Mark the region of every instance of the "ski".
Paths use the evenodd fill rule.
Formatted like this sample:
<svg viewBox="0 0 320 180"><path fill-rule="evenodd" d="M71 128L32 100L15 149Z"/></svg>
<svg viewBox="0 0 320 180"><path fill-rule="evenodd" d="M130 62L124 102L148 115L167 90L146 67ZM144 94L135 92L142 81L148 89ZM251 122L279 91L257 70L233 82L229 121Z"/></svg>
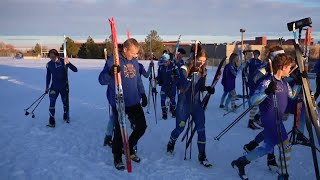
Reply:
<svg viewBox="0 0 320 180"><path fill-rule="evenodd" d="M224 57L220 62L219 64L216 72L211 85L212 88L215 87L215 86L219 80L222 74L222 67L224 63L225 62L227 57ZM203 99L202 102L202 106L204 110L205 110L207 106L210 99L211 95L210 93L207 93ZM183 142L185 139L190 128L190 126L188 126L186 131L184 135L183 136L181 141ZM188 140L189 143L190 139L191 138L194 136L195 132L195 128L193 128L191 132L191 135L189 139Z"/></svg>
<svg viewBox="0 0 320 180"><path fill-rule="evenodd" d="M222 74L222 67L224 63L225 62L227 57L224 57L220 62L218 66L217 70L211 85L212 88L215 87L215 86L219 80ZM202 101L202 105L203 109L206 109L207 106L210 98L211 96L210 92L209 94L208 92L203 99Z"/></svg>
<svg viewBox="0 0 320 180"><path fill-rule="evenodd" d="M131 163L129 147L127 130L126 125L126 121L125 106L123 92L121 74L121 72L117 72L116 68L115 70L115 80L116 98L116 107L118 114L118 119L120 127L123 144L123 147L125 155L126 161L127 170L130 174L132 171L132 167ZM111 29L113 50L114 64L115 65L120 65L118 49L118 45L117 38L115 22L113 16L109 21Z"/></svg>
<svg viewBox="0 0 320 180"><path fill-rule="evenodd" d="M191 97L190 112L191 112L188 119L188 126L186 134L188 140L188 136L189 132L193 127L193 121L191 113L192 114L194 110L195 95L196 73L200 73L198 72L193 72L192 75L191 87L192 87ZM195 41L194 56L194 62L193 67L196 67L197 56L199 41L197 40ZM185 153L184 160L186 160L186 155L188 147L187 144L187 140L186 142ZM191 159L191 157L192 145L190 148L189 158ZM192 138L190 143L191 144L192 142Z"/></svg>
<svg viewBox="0 0 320 180"><path fill-rule="evenodd" d="M155 72L154 65L151 68L151 75L149 79L150 79L151 89L153 104L154 107L155 119L157 125L157 115L156 106L157 102L156 104L157 96L157 85ZM150 42L150 52L151 62L153 62L153 55L151 45L151 39Z"/></svg>
<svg viewBox="0 0 320 180"><path fill-rule="evenodd" d="M66 111L68 111L63 113L67 113L65 118L65 116L64 115L64 120L66 123L70 123L70 119L69 114L70 116L69 101L69 90L68 75L68 68L65 64L65 68L66 84L66 93L67 91L66 100L66 105L67 103ZM64 34L64 42L63 47L64 59L67 58L67 52L66 48L67 48L66 36Z"/></svg>
<svg viewBox="0 0 320 180"><path fill-rule="evenodd" d="M180 41L181 35L179 35L176 45L175 49L174 62L175 66L177 64L178 54L178 50L180 45Z"/></svg>

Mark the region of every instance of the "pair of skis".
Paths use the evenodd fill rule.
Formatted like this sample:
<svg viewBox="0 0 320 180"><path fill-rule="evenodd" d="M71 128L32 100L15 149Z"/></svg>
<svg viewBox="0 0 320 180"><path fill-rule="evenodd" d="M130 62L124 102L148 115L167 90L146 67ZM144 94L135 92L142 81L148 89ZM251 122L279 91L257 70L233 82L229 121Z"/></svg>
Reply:
<svg viewBox="0 0 320 180"><path fill-rule="evenodd" d="M117 72L116 66L114 69L115 78L116 96L115 94L116 100L116 107L118 114L118 119L120 127L123 144L123 148L126 160L127 171L130 173L132 172L132 167L131 163L129 146L127 129L126 126L126 120L125 107L123 91L121 75L121 72ZM120 62L119 58L118 47L117 36L115 22L113 16L109 21L111 29L113 50L114 64L115 65L120 66Z"/></svg>
<svg viewBox="0 0 320 180"><path fill-rule="evenodd" d="M221 77L222 73L222 67L224 63L225 62L227 57L224 57L220 62L217 69L216 73L212 82L211 87L214 88ZM187 136L186 149L191 145L192 139L196 131L196 130L194 127L191 131L191 134L189 138L187 137L190 127L191 126L188 126L186 132L183 136L181 141L183 142ZM210 93L207 93L203 99L202 102L202 107L205 111L210 99L211 95Z"/></svg>

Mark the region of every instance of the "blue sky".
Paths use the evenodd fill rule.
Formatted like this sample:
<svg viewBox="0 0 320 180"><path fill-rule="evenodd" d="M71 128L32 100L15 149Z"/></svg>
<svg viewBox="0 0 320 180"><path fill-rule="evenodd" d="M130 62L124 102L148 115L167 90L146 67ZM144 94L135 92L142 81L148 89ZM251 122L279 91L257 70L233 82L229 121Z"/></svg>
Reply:
<svg viewBox="0 0 320 180"><path fill-rule="evenodd" d="M142 35L147 34L153 29L157 30L159 34L168 35L182 34L185 35L235 35L239 34L239 28L245 28L246 32L257 33L269 32L278 33L287 32L286 23L307 17L311 17L313 22L314 31L319 31L320 19L320 0L207 0L110 0L27 0L1 0L0 5L0 35L42 35L46 36L50 35L54 36L64 34L72 36L82 36L110 34L110 29L107 18L115 16L118 34L125 34L127 29L133 34L137 34Z"/></svg>

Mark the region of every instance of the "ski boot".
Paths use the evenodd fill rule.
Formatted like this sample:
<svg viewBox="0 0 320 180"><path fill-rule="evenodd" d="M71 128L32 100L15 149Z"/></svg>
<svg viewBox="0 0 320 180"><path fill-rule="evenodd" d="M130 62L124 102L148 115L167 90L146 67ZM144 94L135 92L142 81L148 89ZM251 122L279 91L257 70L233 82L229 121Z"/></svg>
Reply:
<svg viewBox="0 0 320 180"><path fill-rule="evenodd" d="M174 153L174 149L175 143L170 141L169 141L167 145L167 153L169 154L173 154Z"/></svg>
<svg viewBox="0 0 320 180"><path fill-rule="evenodd" d="M140 163L141 160L140 157L138 157L136 153L134 153L130 155L130 159L135 162Z"/></svg>
<svg viewBox="0 0 320 180"><path fill-rule="evenodd" d="M167 118L167 108L166 107L162 107L162 119L166 120Z"/></svg>
<svg viewBox="0 0 320 180"><path fill-rule="evenodd" d="M175 118L176 114L175 110L175 106L171 105L170 107L170 111L172 114L172 118Z"/></svg>
<svg viewBox="0 0 320 180"><path fill-rule="evenodd" d="M251 162L247 160L245 156L243 156L241 157L236 160L232 161L231 165L232 165L233 168L237 170L238 174L239 175L241 179L246 180L248 180L248 178L245 173L245 166Z"/></svg>
<svg viewBox="0 0 320 180"><path fill-rule="evenodd" d="M251 141L247 144L246 143L243 147L243 149L248 153L253 150L259 145L256 141L253 140Z"/></svg>
<svg viewBox="0 0 320 180"><path fill-rule="evenodd" d="M114 165L117 170L119 170L123 171L125 168L125 166L122 161L122 155L121 154L119 155L114 155Z"/></svg>
<svg viewBox="0 0 320 180"><path fill-rule="evenodd" d="M64 112L63 117L63 118L66 123L70 123L70 119L69 114L68 112Z"/></svg>
<svg viewBox="0 0 320 180"><path fill-rule="evenodd" d="M206 155L204 152L201 152L200 154L199 152L198 159L201 165L205 166L203 167L211 168L212 166L212 164L207 160Z"/></svg>
<svg viewBox="0 0 320 180"><path fill-rule="evenodd" d="M48 123L47 127L54 128L55 126L55 118L52 116L50 116L49 119L49 125Z"/></svg>
<svg viewBox="0 0 320 180"><path fill-rule="evenodd" d="M279 174L277 179L280 180L289 180L289 175L287 174Z"/></svg>
<svg viewBox="0 0 320 180"><path fill-rule="evenodd" d="M275 155L273 154L268 154L267 159L267 166L268 166L270 171L278 172L279 168L275 158Z"/></svg>
<svg viewBox="0 0 320 180"><path fill-rule="evenodd" d="M111 147L112 147L112 136L108 135L106 135L104 139L104 146L108 146L107 145Z"/></svg>
<svg viewBox="0 0 320 180"><path fill-rule="evenodd" d="M168 113L164 112L162 114L162 119L167 120L167 114Z"/></svg>
<svg viewBox="0 0 320 180"><path fill-rule="evenodd" d="M248 125L248 129L249 128L254 130L261 129L258 125L256 125L253 119L249 119Z"/></svg>

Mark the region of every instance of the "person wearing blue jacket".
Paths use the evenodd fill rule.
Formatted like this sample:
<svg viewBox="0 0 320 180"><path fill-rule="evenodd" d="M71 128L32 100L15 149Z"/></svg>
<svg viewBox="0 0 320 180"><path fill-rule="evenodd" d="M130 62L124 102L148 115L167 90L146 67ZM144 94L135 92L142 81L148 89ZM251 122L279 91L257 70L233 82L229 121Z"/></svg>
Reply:
<svg viewBox="0 0 320 180"><path fill-rule="evenodd" d="M233 110L233 112L236 108L235 100L236 96L235 85L235 81L237 76L238 70L239 65L240 67L239 56L235 53L233 53L230 55L229 62L225 67L223 71L223 74L221 84L222 84L224 88L224 92L221 98L220 104L220 108L224 108L228 111L229 110L228 106L231 100L231 110ZM225 101L226 96L227 96L227 100Z"/></svg>
<svg viewBox="0 0 320 180"><path fill-rule="evenodd" d="M167 108L165 102L166 102L166 98L169 97L170 101L170 113L171 111L173 117L175 117L176 99L175 101L177 83L178 71L175 67L174 62L173 64L170 60L170 55L166 54L162 56L163 61L164 59L164 63L159 69L157 79L159 86L161 86L161 90L160 94L161 98L162 118L165 120L167 119Z"/></svg>
<svg viewBox="0 0 320 180"><path fill-rule="evenodd" d="M116 169L124 171L125 167L122 161L122 139L116 105L115 79L114 74L115 70L121 74L123 91L124 100L125 106L125 113L130 117L128 118L134 126L133 130L129 137L130 159L138 163L142 160L138 157L133 148L137 144L139 140L144 134L147 127L145 116L143 111L142 106L145 107L147 104L147 99L144 88L139 72L139 66L138 62L136 58L139 50L139 43L135 39L131 38L126 40L123 44L123 48L121 52L119 52L119 57L120 65L115 65L112 56L107 60L103 69L99 76L99 81L101 85L108 85L107 94L107 98L112 108L112 112L114 117L114 135L112 143L112 152L114 156L114 165ZM140 104L141 97L143 102Z"/></svg>
<svg viewBox="0 0 320 180"><path fill-rule="evenodd" d="M175 143L179 136L183 131L188 120L191 114L192 119L195 124L195 128L198 135L198 139L197 143L199 152L198 159L201 164L206 167L210 167L213 165L207 160L206 156L205 145L206 145L205 122L205 116L200 97L201 92L207 90L210 94L214 94L215 89L210 86L205 86L206 69L205 66L207 58L206 50L199 48L197 55L196 60L191 60L191 62L181 67L181 75L179 80L181 84L180 91L178 96L176 123L176 127L171 133L170 139L167 145L167 153L172 154L174 150ZM192 87L194 87L193 97L194 98L192 103ZM198 64L194 67L194 61ZM195 76L195 80L193 83L193 76Z"/></svg>
<svg viewBox="0 0 320 180"><path fill-rule="evenodd" d="M245 155L240 157L236 160L232 161L231 165L237 170L240 177L244 179L246 178L245 170L245 166L258 158L266 155L269 153L273 152L274 146L279 145L281 150L280 152L281 168L282 169L288 168L288 162L290 158L291 146L289 142L287 132L282 121L288 102L288 97L294 98L301 87L298 85L291 88L289 84L284 79L284 77L288 77L291 71L291 69L295 64L293 58L285 54L283 50L281 51L273 52L274 57L272 63L272 67L274 71L274 75L269 75L265 77L256 90L250 100L253 105L258 105L261 113L261 121L264 128L263 134L264 136L264 144ZM281 170L279 176L280 179L288 179L288 174ZM274 96L275 94L278 106L276 112L274 105Z"/></svg>
<svg viewBox="0 0 320 180"><path fill-rule="evenodd" d="M259 60L260 52L259 50L254 50L253 53L253 58L250 59L244 68L244 72L246 77L248 77L248 82L247 84L249 88L249 97L252 96L259 84L258 84L254 82L254 78L256 73L259 69L260 68L265 65L263 61L260 58ZM255 129L260 129L259 122L256 121L259 121L258 107L256 106L252 108L249 115L248 128ZM249 100L249 105L251 106L250 102Z"/></svg>
<svg viewBox="0 0 320 180"><path fill-rule="evenodd" d="M109 108L109 119L107 127L107 129L104 140L104 146L106 146L107 145L112 147L112 138L114 126L114 117L112 113ZM143 65L144 64L139 63L139 72L140 76L145 76L143 77L148 78L150 75L152 66L154 66L154 64L152 60L149 65L148 71L146 71Z"/></svg>
<svg viewBox="0 0 320 180"><path fill-rule="evenodd" d="M46 88L45 93L49 93L50 103L49 110L50 114L48 127L54 128L55 126L55 108L56 100L60 93L60 95L62 100L64 112L63 117L64 121L68 123L70 122L69 111L69 91L68 72L67 74L68 68L72 70L73 72L77 72L78 71L76 67L72 64L70 62L67 58L63 59L59 57L59 52L55 49L51 49L48 54L49 54L50 60L47 64L46 67L47 71L46 78Z"/></svg>

